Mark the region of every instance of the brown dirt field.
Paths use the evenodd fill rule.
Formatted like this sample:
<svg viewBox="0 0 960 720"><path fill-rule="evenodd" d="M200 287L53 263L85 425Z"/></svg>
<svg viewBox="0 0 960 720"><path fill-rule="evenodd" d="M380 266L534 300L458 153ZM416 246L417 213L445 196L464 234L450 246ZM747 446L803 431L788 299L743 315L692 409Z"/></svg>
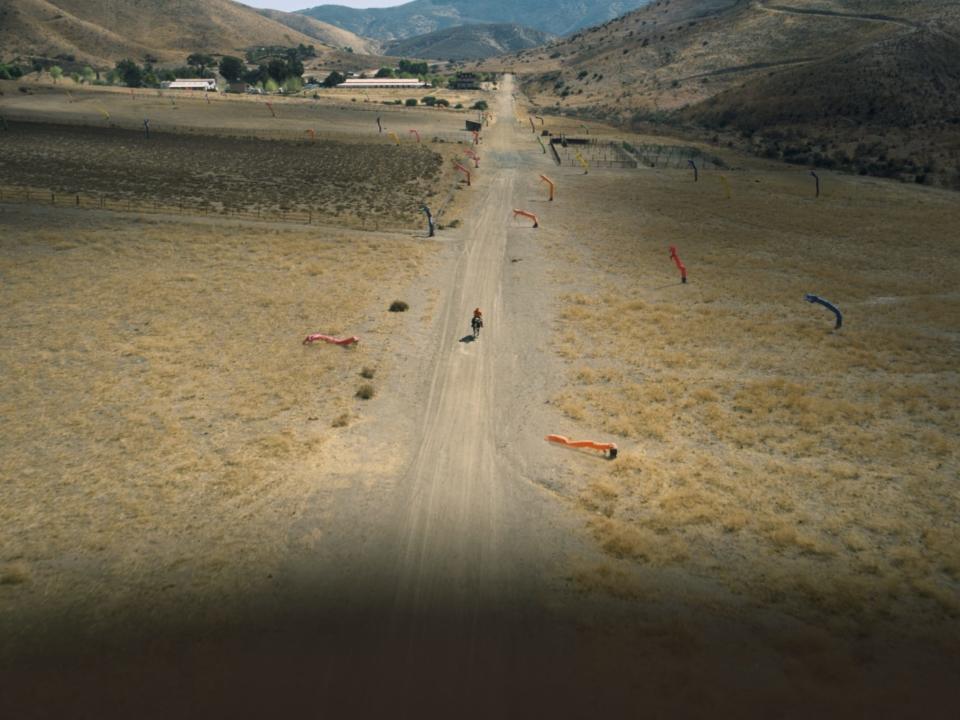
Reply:
<svg viewBox="0 0 960 720"><path fill-rule="evenodd" d="M0 151L0 183L48 189L65 194L82 193L149 204L176 205L181 201L220 213L223 209L308 212L335 218L341 214L374 222L412 225L420 213L420 206L438 196L443 156L422 145L407 144L402 146L303 140L298 142L194 136L153 132L147 139L142 132L126 130L10 122L8 131L17 141L4 143Z"/></svg>
<svg viewBox="0 0 960 720"><path fill-rule="evenodd" d="M388 132L395 132L403 143L415 143L411 128L418 129L425 142L437 137L447 142L470 141L472 136L463 129L465 119L476 119L476 111L435 107L394 105L393 101L432 95L471 105L478 99L491 99L491 94L483 92L457 94L433 88L416 91L371 90L355 93L337 90L318 91L318 98L223 94L204 95L185 91L135 89L104 86L78 86L66 79L56 85L46 82L0 81L0 115L10 120L125 128L141 132L144 117L150 119L152 129L159 131L302 140L309 128L320 138L351 139L355 141L361 136L391 144ZM376 117L381 117L384 133L378 134Z"/></svg>

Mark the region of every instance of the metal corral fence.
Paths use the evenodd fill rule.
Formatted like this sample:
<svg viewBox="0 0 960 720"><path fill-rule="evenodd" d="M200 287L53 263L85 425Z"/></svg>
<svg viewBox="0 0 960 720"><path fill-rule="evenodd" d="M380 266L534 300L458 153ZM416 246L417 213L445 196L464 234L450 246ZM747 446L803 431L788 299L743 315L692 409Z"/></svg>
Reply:
<svg viewBox="0 0 960 720"><path fill-rule="evenodd" d="M28 187L0 186L0 203L20 203L82 209L95 209L143 214L183 215L241 219L251 221L275 222L305 225L335 225L359 230L410 233L420 228L412 223L406 227L384 221L376 217L339 216L308 209L295 210L257 206L231 207L223 204L183 198L171 202L134 197L127 198L79 192L61 192Z"/></svg>
<svg viewBox="0 0 960 720"><path fill-rule="evenodd" d="M655 168L680 169L688 167L689 161L694 161L700 169L719 169L727 167L721 159L708 155L698 148L690 146L647 144L631 145L629 142L622 143L624 150L636 158L640 165Z"/></svg>
<svg viewBox="0 0 960 720"><path fill-rule="evenodd" d="M578 151L591 167L604 168L625 168L634 169L638 167L638 161L625 150L622 142L598 139L566 138L559 138L553 137L550 142L561 165L578 165L579 161L576 156Z"/></svg>
<svg viewBox="0 0 960 720"><path fill-rule="evenodd" d="M697 147L687 146L646 144L633 145L625 141L607 139L559 137L554 136L549 139L555 160L558 164L575 166L580 163L576 156L578 151L591 167L606 168L636 169L642 166L654 168L675 169L686 168L692 159L700 169L714 169L727 167L721 160L705 153Z"/></svg>

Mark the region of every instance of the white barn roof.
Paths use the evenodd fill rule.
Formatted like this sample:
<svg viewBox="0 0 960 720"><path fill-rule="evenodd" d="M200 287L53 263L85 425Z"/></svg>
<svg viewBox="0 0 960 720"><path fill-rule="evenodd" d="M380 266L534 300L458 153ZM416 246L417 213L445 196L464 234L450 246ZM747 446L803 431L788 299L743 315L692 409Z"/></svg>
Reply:
<svg viewBox="0 0 960 720"><path fill-rule="evenodd" d="M430 85L416 78L377 78L367 79L351 78L336 86L338 88L353 89L360 88L421 88L430 87Z"/></svg>
<svg viewBox="0 0 960 720"><path fill-rule="evenodd" d="M216 81L213 79L175 79L166 86L172 89L212 89L216 87Z"/></svg>

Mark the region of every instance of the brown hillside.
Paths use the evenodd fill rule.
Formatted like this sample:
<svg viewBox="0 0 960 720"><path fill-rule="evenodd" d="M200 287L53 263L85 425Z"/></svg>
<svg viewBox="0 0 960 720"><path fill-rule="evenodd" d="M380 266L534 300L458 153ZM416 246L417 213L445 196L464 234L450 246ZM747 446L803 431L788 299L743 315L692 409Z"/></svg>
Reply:
<svg viewBox="0 0 960 720"><path fill-rule="evenodd" d="M299 13L290 13L274 10L262 9L257 11L260 15L277 22L327 45L341 49L350 48L356 53L373 55L377 53L380 49L377 43L347 30Z"/></svg>
<svg viewBox="0 0 960 720"><path fill-rule="evenodd" d="M900 35L826 59L761 78L678 112L677 117L706 128L739 133L759 154L796 163L853 170L866 174L935 183L960 189L960 40L924 26L915 32Z"/></svg>
<svg viewBox="0 0 960 720"><path fill-rule="evenodd" d="M627 125L645 121L692 124L704 131L736 133L736 140L767 155L949 185L957 183L960 77L960 11L956 2L942 0L659 0L641 10L545 47L488 62L486 69L509 68L525 76L524 89L541 108L609 119ZM863 141L871 147L855 163L843 161ZM791 136L795 145L786 148L780 136ZM762 133L778 138L768 144Z"/></svg>
<svg viewBox="0 0 960 720"><path fill-rule="evenodd" d="M245 48L256 45L296 46L301 43L318 45L317 39L261 15L253 9L230 0L205 0L201 3L182 0L5 0L0 6L0 54L3 59L34 56L51 57L71 55L78 61L102 67L111 66L119 59L126 57L139 60L150 54L162 62L180 62L191 52L242 54Z"/></svg>

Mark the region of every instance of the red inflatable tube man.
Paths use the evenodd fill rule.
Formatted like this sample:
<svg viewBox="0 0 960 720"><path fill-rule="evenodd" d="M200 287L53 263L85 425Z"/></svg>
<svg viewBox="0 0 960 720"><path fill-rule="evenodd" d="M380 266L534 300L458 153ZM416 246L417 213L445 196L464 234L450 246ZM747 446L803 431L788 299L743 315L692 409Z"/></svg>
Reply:
<svg viewBox="0 0 960 720"><path fill-rule="evenodd" d="M681 274L681 279L682 283L687 283L687 278L686 267L677 255L677 250L675 246L670 246L670 257L675 263Z"/></svg>

